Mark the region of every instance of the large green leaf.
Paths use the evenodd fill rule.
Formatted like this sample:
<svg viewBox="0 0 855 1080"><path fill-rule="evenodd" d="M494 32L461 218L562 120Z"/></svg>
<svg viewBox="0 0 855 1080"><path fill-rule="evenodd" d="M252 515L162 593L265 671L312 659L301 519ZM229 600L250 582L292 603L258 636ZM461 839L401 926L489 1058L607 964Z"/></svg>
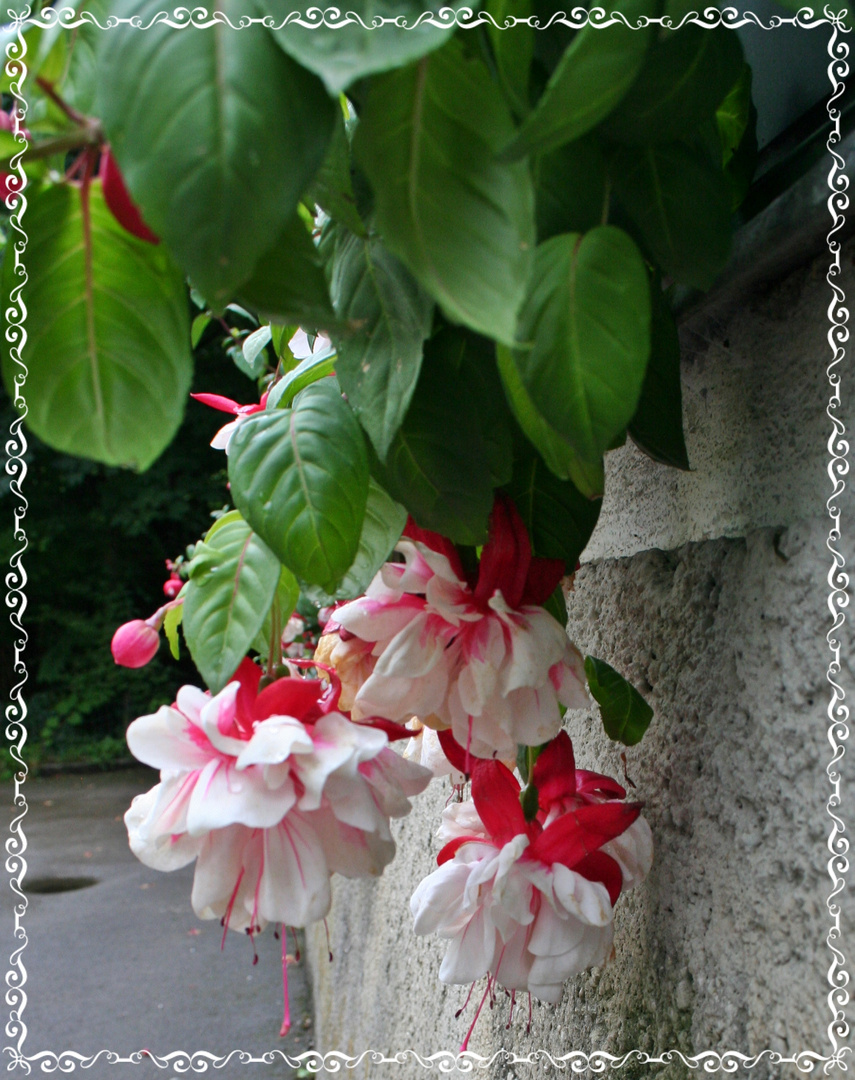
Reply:
<svg viewBox="0 0 855 1080"><path fill-rule="evenodd" d="M357 554L353 564L334 593L328 593L316 587L309 586L304 589L305 594L320 606L357 597L363 594L392 551L402 534L407 518L407 510L394 501L374 479L370 477L369 490L364 521Z"/></svg>
<svg viewBox="0 0 855 1080"><path fill-rule="evenodd" d="M587 499L570 481L563 481L555 477L538 457L532 455L517 462L508 490L525 523L532 542L533 555L546 558L560 558L565 562L567 572L572 573L596 525L599 516L602 499Z"/></svg>
<svg viewBox="0 0 855 1080"><path fill-rule="evenodd" d="M524 22L507 25L512 17L523 21L532 15L532 0L487 0L486 11L493 21L486 25L499 78L506 97L517 116L525 116L529 110L529 81L530 67L534 51L534 38L536 31Z"/></svg>
<svg viewBox="0 0 855 1080"><path fill-rule="evenodd" d="M303 323L309 326L330 326L334 320L321 260L313 241L300 215L295 212L284 227L276 243L261 256L250 279L242 283L236 292L240 301L266 318L287 322Z"/></svg>
<svg viewBox="0 0 855 1080"><path fill-rule="evenodd" d="M340 110L337 115L335 127L325 159L308 192L308 197L319 206L334 220L341 223L360 236L365 237L367 232L358 210L351 175L350 148L343 115Z"/></svg>
<svg viewBox="0 0 855 1080"><path fill-rule="evenodd" d="M473 425L466 391L450 356L440 351L423 364L417 387L408 412L390 447L385 464L375 461L372 468L383 487L410 512L418 525L441 533L458 543L475 546L486 541L488 518L493 501L489 459L477 425Z"/></svg>
<svg viewBox="0 0 855 1080"><path fill-rule="evenodd" d="M283 54L265 27L257 26L236 31L220 21L207 29L174 29L160 22L143 31L125 25L100 35L99 113L129 189L153 231L164 239L199 290L214 304L224 303L251 277L258 262L286 226L308 184L321 164L334 124L336 106L317 79ZM116 0L112 14L122 17L135 16L146 25L161 8L158 0ZM218 9L237 23L246 10L239 0L223 0Z"/></svg>
<svg viewBox="0 0 855 1080"><path fill-rule="evenodd" d="M607 663L591 656L585 656L585 669L590 691L600 707L605 732L610 739L632 746L640 742L653 716L653 710L636 689Z"/></svg>
<svg viewBox="0 0 855 1080"><path fill-rule="evenodd" d="M196 548L196 555L190 565L190 579L184 599L183 630L193 660L212 692L216 693L228 683L259 632L272 603L280 576L280 564L276 557L254 532L236 510L218 521L216 526Z"/></svg>
<svg viewBox="0 0 855 1080"><path fill-rule="evenodd" d="M375 192L377 221L384 240L442 306L448 317L500 341L512 342L529 270L534 233L532 185L526 164L502 165L495 160L495 151L513 132L511 116L480 59L464 59L461 43L453 41L424 60L373 80L354 140L354 150Z"/></svg>
<svg viewBox="0 0 855 1080"><path fill-rule="evenodd" d="M536 448L550 471L560 479L571 480L580 491L589 498L596 498L604 493L604 469L601 457L595 462L584 461L564 438L552 428L538 411L524 385L510 349L500 345L497 349L498 366L508 402L520 426L531 444Z"/></svg>
<svg viewBox="0 0 855 1080"><path fill-rule="evenodd" d="M585 232L602 222L607 211L610 185L604 157L598 141L595 136L587 136L564 145L540 158L537 165L536 200L536 214L538 243L564 232Z"/></svg>
<svg viewBox="0 0 855 1080"><path fill-rule="evenodd" d="M629 236L617 227L598 227L584 235L562 234L538 246L530 292L520 321L520 346L513 354L517 369L537 411L585 460L596 462L630 420L637 405L650 348L650 302L648 276L643 259Z"/></svg>
<svg viewBox="0 0 855 1080"><path fill-rule="evenodd" d="M651 353L637 409L629 424L628 430L634 442L655 461L686 470L690 468L682 428L682 404L680 374L680 347L677 329L669 307L658 281L654 279L651 290L652 311L651 334Z"/></svg>
<svg viewBox="0 0 855 1080"><path fill-rule="evenodd" d="M425 363L435 363L437 354L443 353L451 363L458 377L471 422L477 423L488 462L493 486L498 487L509 482L513 467L513 446L515 426L506 398L496 362L495 343L462 328L445 326L432 337L425 351Z"/></svg>
<svg viewBox="0 0 855 1080"><path fill-rule="evenodd" d="M618 24L600 28L589 23L576 34L552 75L537 105L505 148L502 156L512 160L521 158L533 150L544 152L583 135L606 117L627 93L642 65L653 31L648 27L640 29ZM639 16L654 16L658 14L656 0L627 0L620 6L626 18L634 27Z"/></svg>
<svg viewBox="0 0 855 1080"><path fill-rule="evenodd" d="M423 3L416 0L360 0L350 6L346 18L340 21L333 16L330 25L318 20L317 16L302 21L312 23L314 28L301 27L292 17L282 19L283 12L292 10L272 0L255 0L261 13L274 20L273 34L281 47L304 67L316 73L324 82L330 94L337 95L357 80L371 74L402 66L421 57L442 45L453 33L455 24L452 17L444 27L418 21L426 12L462 8L462 3ZM374 26L373 21L378 16L403 20L404 25L387 24Z"/></svg>
<svg viewBox="0 0 855 1080"><path fill-rule="evenodd" d="M283 408L288 407L301 390L334 372L337 355L332 349L325 349L312 354L302 360L270 388L266 409Z"/></svg>
<svg viewBox="0 0 855 1080"><path fill-rule="evenodd" d="M739 76L743 65L742 49L735 31L721 27L711 29L689 25L678 31L668 33L650 49L641 72L632 89L604 125L608 135L630 143L663 142L676 141L715 112Z"/></svg>
<svg viewBox="0 0 855 1080"><path fill-rule="evenodd" d="M434 302L407 270L376 237L365 241L346 230L339 230L331 269L331 291L336 314L353 328L337 338L339 356L336 371L350 404L369 436L379 456L383 460L410 404L422 363L422 345L430 330Z"/></svg>
<svg viewBox="0 0 855 1080"><path fill-rule="evenodd" d="M26 218L29 239L25 259L28 279L22 295L27 307L29 337L26 344L28 424L35 434L53 448L113 465L146 469L169 444L183 416L192 374L186 292L182 276L163 249L137 239L120 227L105 206L98 181L90 185L90 235L86 235L80 189L58 184L33 197ZM13 248L9 247L3 263L3 308L18 281ZM3 356L3 374L11 390L16 370L7 352Z"/></svg>
<svg viewBox="0 0 855 1080"><path fill-rule="evenodd" d="M703 152L680 143L669 143L622 151L616 154L611 164L615 196L638 230L645 246L660 268L683 284L703 289L709 288L726 263L731 243L731 193L721 168L712 164Z"/></svg>
<svg viewBox="0 0 855 1080"><path fill-rule="evenodd" d="M239 510L280 559L299 578L333 593L356 558L368 493L368 463L364 439L355 418L331 380L325 379L305 388L293 408L256 414L238 428L230 444L229 469L232 496Z"/></svg>

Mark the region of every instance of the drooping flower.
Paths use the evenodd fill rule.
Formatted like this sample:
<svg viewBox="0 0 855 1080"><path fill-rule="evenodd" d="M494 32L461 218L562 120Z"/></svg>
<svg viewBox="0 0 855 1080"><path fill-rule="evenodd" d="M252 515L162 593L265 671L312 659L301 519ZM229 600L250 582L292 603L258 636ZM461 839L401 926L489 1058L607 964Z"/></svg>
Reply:
<svg viewBox="0 0 855 1080"><path fill-rule="evenodd" d="M563 573L562 561L534 558L524 525L510 499L498 498L492 511L490 533L475 580L467 578L456 550L449 540L409 524L396 550L405 558L403 563L386 563L363 597L337 609L333 617L337 635L322 647L323 655L340 670L344 681L353 687L355 671L359 683L353 692L353 717L380 715L399 722L414 714L430 727L451 728L458 743L474 756L514 758L517 744L539 745L554 737L562 724L559 705L582 708L588 704L582 656L569 641L561 624L541 606L554 590Z"/></svg>
<svg viewBox="0 0 855 1080"><path fill-rule="evenodd" d="M202 393L190 394L191 398L220 411L233 414L237 418L218 430L210 444L213 448L225 450L227 455L232 437L241 423L250 416L265 409L269 393L265 392L257 404L240 405L233 400L217 394Z"/></svg>
<svg viewBox="0 0 855 1080"><path fill-rule="evenodd" d="M175 704L131 723L127 744L139 760L161 771L161 783L134 801L125 818L133 852L148 866L169 871L197 859L191 903L200 918L221 918L227 928L256 931L271 921L300 926L324 917L330 905L329 875L364 876L379 874L395 853L388 820L409 812L408 798L424 789L430 777L428 771L402 759L389 746L386 732L368 724L355 725L337 710L338 691L315 680L286 677L258 692L261 670L249 659L243 661L233 681L215 696L188 685L179 690Z"/></svg>
<svg viewBox="0 0 855 1080"><path fill-rule="evenodd" d="M529 990L534 996L556 1004L561 999L565 979L607 959L613 943L613 908L622 890L638 884L651 868L652 846L649 827L640 816L641 805L625 803L625 791L611 779L574 770L570 739L563 733L541 754L532 781L540 781L537 817L527 822L520 803L520 786L511 772L499 762L477 761L472 775L472 801L447 806L438 835L445 843L437 859L440 867L420 883L410 901L417 935L437 932L450 942L440 970L440 979L447 983L469 983L485 975L510 991Z"/></svg>

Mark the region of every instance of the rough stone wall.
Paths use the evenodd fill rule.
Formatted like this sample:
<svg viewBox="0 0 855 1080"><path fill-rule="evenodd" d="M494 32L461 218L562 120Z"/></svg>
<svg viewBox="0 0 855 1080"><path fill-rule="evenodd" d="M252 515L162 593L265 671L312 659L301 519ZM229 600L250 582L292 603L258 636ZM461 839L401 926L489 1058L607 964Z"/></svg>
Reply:
<svg viewBox="0 0 855 1080"><path fill-rule="evenodd" d="M828 799L828 627L827 474L827 256L822 257L719 323L709 319L685 327L685 415L688 447L697 472L680 475L649 463L630 446L609 456L609 504L569 597L569 634L581 649L609 661L635 683L656 709L644 742L627 752L627 767L653 831L657 852L651 877L617 904L614 961L569 981L560 1006L535 1003L530 1033L525 1001L518 1005L509 1028L505 995L482 1014L468 1048L486 1056L502 1048L524 1055L543 1048L558 1056L571 1050L721 1052L829 1053L827 992ZM323 931L310 934L319 1050L456 1052L483 991L478 989L458 1020L468 989L442 986L436 979L445 943L412 935L408 900L418 882L435 867L435 829L450 788L437 781L397 829L399 856L378 882L337 882L330 929L335 960L326 964ZM579 765L623 778L620 748L608 742L593 711L567 715ZM688 1076L682 1063L627 1066L622 1077ZM417 1075L421 1066L376 1065L366 1060L355 1075ZM495 1061L485 1074L494 1077L532 1075L534 1068ZM800 1075L765 1061L745 1076ZM855 902L843 894L843 927L853 925ZM843 553L853 563L851 513ZM840 678L852 697L851 659ZM845 291L851 289L851 257L846 257Z"/></svg>

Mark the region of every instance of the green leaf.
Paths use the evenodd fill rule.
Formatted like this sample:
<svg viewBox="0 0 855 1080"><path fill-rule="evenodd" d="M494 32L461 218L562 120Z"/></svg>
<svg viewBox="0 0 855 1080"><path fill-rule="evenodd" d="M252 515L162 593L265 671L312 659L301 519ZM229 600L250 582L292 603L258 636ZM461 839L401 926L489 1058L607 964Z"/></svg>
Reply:
<svg viewBox="0 0 855 1080"><path fill-rule="evenodd" d="M454 41L421 62L374 79L354 141L354 150L375 192L377 221L385 242L440 304L448 317L499 341L512 342L529 272L534 234L532 185L526 165L500 165L495 158L496 149L513 133L512 119L480 59L465 60L460 42Z"/></svg>
<svg viewBox="0 0 855 1080"><path fill-rule="evenodd" d="M357 208L351 176L350 148L343 116L339 109L336 120L336 124L327 154L316 177L308 191L308 197L325 211L330 218L344 225L357 235L363 237L367 236L367 231Z"/></svg>
<svg viewBox="0 0 855 1080"><path fill-rule="evenodd" d="M587 461L596 462L635 412L650 348L650 306L648 276L643 259L629 236L618 228L605 225L583 235L562 234L537 247L530 291L520 322L520 345L513 354L516 367L538 413Z"/></svg>
<svg viewBox="0 0 855 1080"><path fill-rule="evenodd" d="M308 586L303 591L320 607L343 600L353 599L363 594L368 586L385 562L400 538L406 523L407 511L392 499L375 480L371 477L363 526L356 558L335 593L329 593L316 587Z"/></svg>
<svg viewBox="0 0 855 1080"><path fill-rule="evenodd" d="M237 288L237 296L266 319L328 327L335 322L319 253L300 216L294 213L285 225L276 243L262 255L251 278Z"/></svg>
<svg viewBox="0 0 855 1080"><path fill-rule="evenodd" d="M282 566L273 602L278 602L279 610L278 614L280 633L284 630L285 625L297 606L300 596L300 586L293 574L286 567ZM260 630L251 646L261 655L267 656L269 652L273 618L273 607L272 604L265 617Z"/></svg>
<svg viewBox="0 0 855 1080"><path fill-rule="evenodd" d="M390 447L385 464L375 460L371 470L393 498L405 506L419 526L441 533L457 543L474 546L486 541L488 520L493 501L489 461L479 430L473 425L464 387L449 356L440 352L423 363L417 387L408 412Z"/></svg>
<svg viewBox="0 0 855 1080"><path fill-rule="evenodd" d="M631 746L640 742L653 716L653 710L636 689L608 664L591 656L585 656L585 669L590 691L600 707L605 732L610 739Z"/></svg>
<svg viewBox="0 0 855 1080"><path fill-rule="evenodd" d="M364 439L353 415L330 379L307 386L293 408L259 413L240 426L232 439L228 464L232 496L239 510L280 559L300 579L333 592L356 558L368 493L368 463Z"/></svg>
<svg viewBox="0 0 855 1080"><path fill-rule="evenodd" d="M608 206L609 182L604 157L597 139L592 136L581 138L541 157L538 163L536 189L536 211L538 243L564 232L586 232L601 223Z"/></svg>
<svg viewBox="0 0 855 1080"><path fill-rule="evenodd" d="M280 574L280 566L275 556L236 510L218 521L216 530L205 537L205 564L193 568L184 601L184 634L194 662L212 693L217 693L229 682L259 631L273 600Z"/></svg>
<svg viewBox="0 0 855 1080"><path fill-rule="evenodd" d="M722 27L708 29L693 24L676 31L668 32L651 47L639 76L628 94L603 127L609 137L632 143L663 142L676 141L715 112L739 76L743 63L742 49L736 31Z"/></svg>
<svg viewBox="0 0 855 1080"><path fill-rule="evenodd" d="M688 471L689 465L683 433L680 370L680 347L678 333L666 299L657 280L651 282L652 317L651 330L651 353L637 409L629 425L629 433L636 445L655 461Z"/></svg>
<svg viewBox="0 0 855 1080"><path fill-rule="evenodd" d="M271 326L265 325L260 327L247 336L242 345L243 358L255 374L254 377L258 377L266 368L265 348L272 338Z"/></svg>
<svg viewBox="0 0 855 1080"><path fill-rule="evenodd" d="M83 114L92 114L96 97L98 76L96 58L99 42L105 34L97 22L86 21L65 36L67 40L61 45L57 45L45 58L44 69L38 73L49 79L49 70L53 69L55 86L65 102ZM107 0L88 0L76 7L75 15L79 16L84 11L95 17L103 25L110 11ZM64 114L59 114L64 121Z"/></svg>
<svg viewBox="0 0 855 1080"><path fill-rule="evenodd" d="M198 345L205 330L211 321L211 316L206 313L202 313L194 317L191 327L191 346L194 350Z"/></svg>
<svg viewBox="0 0 855 1080"><path fill-rule="evenodd" d="M494 343L461 328L445 327L430 342L427 362L432 363L437 351L442 350L449 356L462 386L469 415L477 423L488 462L493 486L498 487L509 482L513 468L514 423L504 392L496 361Z"/></svg>
<svg viewBox="0 0 855 1080"><path fill-rule="evenodd" d="M509 160L517 160L534 150L542 153L582 136L606 117L627 93L642 65L652 34L651 28L633 29L620 24L599 28L590 23L577 32L551 77L537 105L503 150L502 156ZM622 12L633 26L639 16L657 16L656 0L627 0L621 6Z"/></svg>
<svg viewBox="0 0 855 1080"><path fill-rule="evenodd" d="M133 26L120 26L100 35L99 113L128 188L152 230L164 239L198 288L214 305L230 300L238 287L249 280L272 239L282 232L323 159L334 124L336 108L317 79L284 55L265 28L256 25L236 32L221 21L206 29L174 29L161 22L141 32ZM147 25L160 9L159 0L115 0L111 14L121 17L135 16ZM239 0L223 0L218 9L236 24L245 11Z"/></svg>
<svg viewBox="0 0 855 1080"><path fill-rule="evenodd" d="M532 0L488 0L485 11L495 21L486 25L500 81L507 99L516 116L524 116L529 110L529 72L534 50L534 29L525 23L517 23L505 28L505 23L510 16L524 21L532 15Z"/></svg>
<svg viewBox="0 0 855 1080"><path fill-rule="evenodd" d="M283 8L273 0L255 0L260 12L281 24L271 31L281 47L304 67L316 73L324 82L330 95L336 96L356 81L368 75L400 67L438 48L452 35L455 25L453 18L445 28L424 24L416 25L420 16L428 11L438 12L442 8L456 10L464 5L460 3L424 3L413 0L363 0L357 6L359 22L352 21L333 27L312 19L315 28L305 28L290 20L282 20ZM372 27L374 16L392 17L405 22L409 29L393 24Z"/></svg>
<svg viewBox="0 0 855 1080"><path fill-rule="evenodd" d="M430 332L433 302L401 263L375 238L365 241L349 232L339 230L331 270L331 293L337 317L355 329L337 338L339 357L336 371L351 406L369 436L380 458L384 458L409 406L421 367L423 342Z"/></svg>
<svg viewBox="0 0 855 1080"><path fill-rule="evenodd" d="M182 621L184 611L183 604L180 604L175 607L169 609L166 613L163 620L163 629L167 638L171 654L174 659L178 660L180 655L180 649L178 628Z"/></svg>
<svg viewBox="0 0 855 1080"><path fill-rule="evenodd" d="M272 386L267 399L267 410L288 407L299 392L308 386L333 373L337 355L334 351L327 349L306 357Z"/></svg>
<svg viewBox="0 0 855 1080"><path fill-rule="evenodd" d="M664 271L681 283L701 289L709 288L726 263L731 243L731 194L721 168L711 164L703 152L680 143L671 143L618 152L610 165L616 198L639 231L642 240L652 257Z"/></svg>
<svg viewBox="0 0 855 1080"><path fill-rule="evenodd" d="M539 458L532 456L517 462L508 491L524 521L532 543L532 551L535 556L553 559L558 558L564 561L567 573L573 572L597 523L602 499L589 500L570 481L563 481L554 476Z"/></svg>
<svg viewBox="0 0 855 1080"><path fill-rule="evenodd" d="M91 244L85 234L80 189L65 185L52 186L33 197L27 213L28 241L25 260L28 278L22 294L27 307L29 337L26 345L28 425L37 436L55 449L109 464L146 470L170 442L182 419L192 376L186 291L182 276L163 248L137 239L120 227L104 204L99 181L90 185ZM2 291L5 309L10 292L17 284L14 252L9 248L4 259ZM11 392L17 369L6 352L3 357L3 376Z"/></svg>
<svg viewBox="0 0 855 1080"><path fill-rule="evenodd" d="M536 409L524 385L510 349L500 345L497 349L497 355L499 370L510 407L528 440L538 451L549 470L561 479L570 479L583 494L590 498L597 498L604 493L604 470L602 458L595 462L585 462L561 435L553 429Z"/></svg>

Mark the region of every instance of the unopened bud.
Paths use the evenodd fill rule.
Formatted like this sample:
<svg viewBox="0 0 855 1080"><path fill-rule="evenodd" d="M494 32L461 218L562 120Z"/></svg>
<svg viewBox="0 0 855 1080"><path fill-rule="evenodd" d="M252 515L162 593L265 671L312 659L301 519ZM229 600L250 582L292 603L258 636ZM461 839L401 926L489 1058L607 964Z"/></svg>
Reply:
<svg viewBox="0 0 855 1080"><path fill-rule="evenodd" d="M111 641L111 651L116 664L130 668L139 668L148 664L158 650L160 639L159 631L144 620L136 619L124 624L117 629Z"/></svg>

